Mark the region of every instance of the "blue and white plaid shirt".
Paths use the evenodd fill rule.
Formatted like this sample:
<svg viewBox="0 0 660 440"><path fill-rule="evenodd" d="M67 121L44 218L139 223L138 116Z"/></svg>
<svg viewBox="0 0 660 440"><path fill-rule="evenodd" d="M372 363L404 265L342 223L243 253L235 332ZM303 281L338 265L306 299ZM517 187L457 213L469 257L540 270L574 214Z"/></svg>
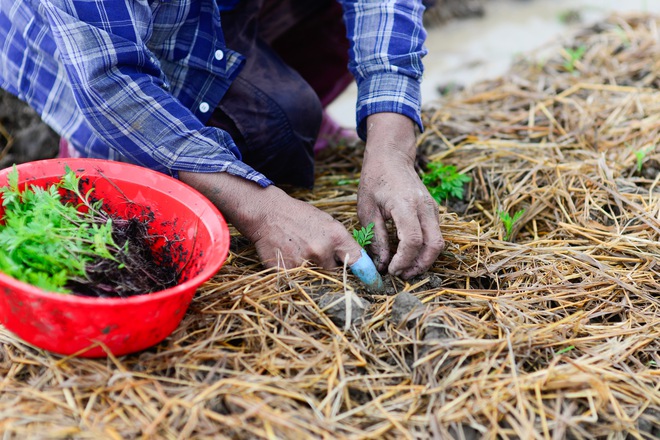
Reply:
<svg viewBox="0 0 660 440"><path fill-rule="evenodd" d="M175 176L181 171L202 172L227 172L267 186L272 182L239 160L240 154L230 136L222 130L204 125L241 68L244 60L240 54L226 47L220 23L220 9L231 9L238 0L0 0L0 86L30 104L49 125L85 156L129 161ZM351 46L349 67L358 83L357 118L359 134L364 137L364 121L368 115L380 112L396 112L408 116L420 126L420 82L422 77L425 33L422 24L423 7L420 0L341 0Z"/></svg>

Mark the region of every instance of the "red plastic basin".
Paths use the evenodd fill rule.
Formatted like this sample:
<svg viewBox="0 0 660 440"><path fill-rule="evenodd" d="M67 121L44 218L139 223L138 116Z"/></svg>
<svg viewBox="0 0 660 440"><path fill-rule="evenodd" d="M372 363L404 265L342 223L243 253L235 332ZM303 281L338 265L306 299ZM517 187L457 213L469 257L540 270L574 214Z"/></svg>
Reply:
<svg viewBox="0 0 660 440"><path fill-rule="evenodd" d="M218 272L227 257L229 245L229 232L226 222L215 206L198 191L169 176L134 165L95 159L52 159L27 163L18 166L19 182L44 187L59 181L67 165L79 175L84 176L85 188L94 187L94 197L102 198L106 209L125 218L137 215L145 215L145 208L154 215L149 224L151 233L164 236L154 247L162 247L167 240L176 242L171 253L182 272L178 286L157 292L126 298L94 298L48 292L0 273L0 322L9 330L24 340L40 348L65 355L77 354L82 357L102 357L107 355L104 347L116 356L143 350L161 341L173 332L182 319L198 287ZM0 170L0 186L7 186L7 175L12 168Z"/></svg>

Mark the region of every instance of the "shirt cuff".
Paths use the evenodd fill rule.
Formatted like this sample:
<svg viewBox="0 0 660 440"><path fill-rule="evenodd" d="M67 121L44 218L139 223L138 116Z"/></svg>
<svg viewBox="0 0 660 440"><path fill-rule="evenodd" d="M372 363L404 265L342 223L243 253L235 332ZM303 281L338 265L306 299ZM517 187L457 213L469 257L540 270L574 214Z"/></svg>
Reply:
<svg viewBox="0 0 660 440"><path fill-rule="evenodd" d="M250 166L241 161L241 153L228 133L218 128L212 127L203 127L194 137L199 141L189 140L178 143L179 148L174 148L173 143L161 142L155 142L160 146L153 149L149 155L163 165L173 177L178 178L179 171L185 171L203 173L223 172L252 181L263 187L270 186L273 182ZM210 143L204 144L202 140L210 140ZM167 148L162 146L170 144Z"/></svg>
<svg viewBox="0 0 660 440"><path fill-rule="evenodd" d="M366 120L368 115L385 112L398 113L408 117L415 122L421 131L423 131L423 124L421 120L421 88L420 81L399 73L385 72L372 75L364 79L358 81L358 94L356 110L357 133L362 140L366 141Z"/></svg>

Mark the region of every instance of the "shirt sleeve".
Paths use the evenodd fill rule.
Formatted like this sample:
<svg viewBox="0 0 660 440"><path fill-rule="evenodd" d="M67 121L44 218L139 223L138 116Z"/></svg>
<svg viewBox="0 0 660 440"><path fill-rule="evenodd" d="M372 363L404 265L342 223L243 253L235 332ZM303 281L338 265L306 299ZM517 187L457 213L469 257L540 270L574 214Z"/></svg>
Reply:
<svg viewBox="0 0 660 440"><path fill-rule="evenodd" d="M344 10L344 17L350 44L350 56L349 69L356 79L358 90L356 109L356 118L358 134L362 139L366 139L366 117L372 114L382 112L393 112L409 116L422 131L421 110L421 81L423 73L422 57L427 53L425 46L426 32L423 26L423 15L424 7L421 0L340 0Z"/></svg>
<svg viewBox="0 0 660 440"><path fill-rule="evenodd" d="M254 181L262 186L272 184L267 178L242 162L240 153L229 134L217 128L205 126L197 117L168 91L167 80L157 61L144 42L151 31L151 12L146 2L127 0L95 1L87 0L44 0L43 4L78 107L96 135L129 159L149 168L175 175L180 171L201 172L225 172Z"/></svg>

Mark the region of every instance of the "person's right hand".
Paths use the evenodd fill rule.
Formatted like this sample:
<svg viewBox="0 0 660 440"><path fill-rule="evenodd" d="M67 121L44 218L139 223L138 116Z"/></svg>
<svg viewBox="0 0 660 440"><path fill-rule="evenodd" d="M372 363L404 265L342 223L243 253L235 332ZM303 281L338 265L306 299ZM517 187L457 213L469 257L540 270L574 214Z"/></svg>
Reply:
<svg viewBox="0 0 660 440"><path fill-rule="evenodd" d="M288 268L300 266L307 260L324 269L331 269L341 266L347 257L347 264L351 265L360 258L361 248L342 224L334 219L328 214L302 201L290 197L284 191L272 185L264 189L254 183L227 173L198 173L180 172L180 179L200 191L216 205L226 219L255 245L261 261L268 267L281 266Z"/></svg>

